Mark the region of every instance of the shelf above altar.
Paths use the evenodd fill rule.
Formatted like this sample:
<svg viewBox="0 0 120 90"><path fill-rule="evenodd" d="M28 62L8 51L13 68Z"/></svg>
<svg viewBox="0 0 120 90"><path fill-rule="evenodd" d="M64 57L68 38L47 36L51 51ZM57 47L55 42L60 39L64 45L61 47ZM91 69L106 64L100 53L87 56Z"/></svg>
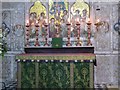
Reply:
<svg viewBox="0 0 120 90"><path fill-rule="evenodd" d="M94 53L94 47L92 46L84 46L70 47L72 46L66 47L61 47L57 48L47 47L48 46L44 47L38 47L40 46L36 47L25 47L24 49L26 54L27 53L56 53L54 54L59 53Z"/></svg>

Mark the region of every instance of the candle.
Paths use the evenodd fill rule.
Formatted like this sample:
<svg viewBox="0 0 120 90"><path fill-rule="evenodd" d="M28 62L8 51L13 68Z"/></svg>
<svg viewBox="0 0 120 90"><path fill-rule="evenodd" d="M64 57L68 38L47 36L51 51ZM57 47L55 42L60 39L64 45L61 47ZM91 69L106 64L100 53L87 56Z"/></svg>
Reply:
<svg viewBox="0 0 120 90"><path fill-rule="evenodd" d="M38 22L38 20L36 20L35 26L38 27L39 27Z"/></svg>
<svg viewBox="0 0 120 90"><path fill-rule="evenodd" d="M93 25L96 25L96 29L97 28L102 25L102 22L98 19L97 19L95 24Z"/></svg>
<svg viewBox="0 0 120 90"><path fill-rule="evenodd" d="M29 20L28 21L27 19L26 24L29 25Z"/></svg>
<svg viewBox="0 0 120 90"><path fill-rule="evenodd" d="M45 24L47 24L47 19L45 19Z"/></svg>
<svg viewBox="0 0 120 90"><path fill-rule="evenodd" d="M36 24L38 24L38 20L36 20Z"/></svg>
<svg viewBox="0 0 120 90"><path fill-rule="evenodd" d="M70 25L70 18L67 19L69 20L67 20Z"/></svg>
<svg viewBox="0 0 120 90"><path fill-rule="evenodd" d="M97 19L96 23L99 23L100 21L101 20Z"/></svg>
<svg viewBox="0 0 120 90"><path fill-rule="evenodd" d="M79 23L79 18L76 18L76 23Z"/></svg>
<svg viewBox="0 0 120 90"><path fill-rule="evenodd" d="M80 21L83 22L83 19L81 17Z"/></svg>
<svg viewBox="0 0 120 90"><path fill-rule="evenodd" d="M88 18L87 21L87 23L90 23L90 18Z"/></svg>
<svg viewBox="0 0 120 90"><path fill-rule="evenodd" d="M31 26L34 26L34 23L31 23Z"/></svg>

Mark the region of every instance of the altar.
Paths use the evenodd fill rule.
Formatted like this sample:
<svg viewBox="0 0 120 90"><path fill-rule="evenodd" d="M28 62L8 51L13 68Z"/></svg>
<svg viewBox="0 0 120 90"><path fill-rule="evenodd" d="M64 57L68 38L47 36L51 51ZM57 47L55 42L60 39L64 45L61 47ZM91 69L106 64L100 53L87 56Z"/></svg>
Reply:
<svg viewBox="0 0 120 90"><path fill-rule="evenodd" d="M77 54L40 54L22 54L17 56L18 68L18 88L93 88L94 78L93 79L94 74L94 70L95 56L94 54L80 54L81 53Z"/></svg>
<svg viewBox="0 0 120 90"><path fill-rule="evenodd" d="M78 54L76 50L72 54L69 50L71 49L69 48L68 50L69 52L63 53L62 50L59 49L61 48L57 49L61 51L58 52L53 52L58 50L53 50L50 54L49 52L50 52L49 49L51 48L47 49L45 47L45 51L41 53L36 53L30 52L25 54L21 54L16 56L16 60L18 64L18 88L93 88L94 86L94 66L96 63L95 56L96 55L91 52L87 53L84 50L83 53L78 52ZM92 49L90 50L89 48L89 51L92 51ZM77 49L80 50L80 48ZM47 52L48 50L48 53L45 52ZM28 49L27 50L28 52Z"/></svg>
<svg viewBox="0 0 120 90"><path fill-rule="evenodd" d="M24 53L17 55L16 56L16 61L18 65L18 79L17 84L18 82L18 88L93 88L94 86L94 65L96 65L96 57L94 53L94 48L93 44L94 34L92 28L92 23L90 19L90 16L89 5L83 2L83 5L80 1L76 0L71 6L70 2L64 1L60 1L60 2L52 0L49 2L36 1L29 9L29 16L26 21L25 28L25 42ZM95 24L96 28L100 25L99 21ZM81 3L82 7L80 5Z"/></svg>

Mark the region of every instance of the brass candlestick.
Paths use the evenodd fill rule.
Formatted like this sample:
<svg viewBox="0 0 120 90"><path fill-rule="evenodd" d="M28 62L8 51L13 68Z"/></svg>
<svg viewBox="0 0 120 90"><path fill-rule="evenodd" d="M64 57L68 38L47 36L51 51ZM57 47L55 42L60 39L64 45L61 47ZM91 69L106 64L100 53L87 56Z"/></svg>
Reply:
<svg viewBox="0 0 120 90"><path fill-rule="evenodd" d="M102 27L106 26L107 28L108 29L104 31L107 32L109 31L109 26L108 22L104 21L99 21L99 18L95 24L94 24L96 27L97 32L98 31L100 26L104 26Z"/></svg>
<svg viewBox="0 0 120 90"><path fill-rule="evenodd" d="M88 20L87 25L88 31L87 29L88 33L88 40L87 45L89 45L87 46L92 45L90 38L91 40L91 22L89 21Z"/></svg>
<svg viewBox="0 0 120 90"><path fill-rule="evenodd" d="M37 24L35 25L36 29L36 37L35 46L40 46L39 41L39 37L38 39L39 34L38 31L39 25Z"/></svg>
<svg viewBox="0 0 120 90"><path fill-rule="evenodd" d="M103 23L99 22L99 18L98 21L94 24L96 27L97 32L98 31L98 27L102 25L102 24Z"/></svg>
<svg viewBox="0 0 120 90"><path fill-rule="evenodd" d="M30 27L28 23L26 26L26 47L30 46L29 45L29 36L30 38L29 27Z"/></svg>
<svg viewBox="0 0 120 90"><path fill-rule="evenodd" d="M77 29L77 41L76 46L81 46L80 33L80 23L78 22L76 23Z"/></svg>
<svg viewBox="0 0 120 90"><path fill-rule="evenodd" d="M46 22L44 26L45 26L45 33L46 31L45 38L45 42L44 46L49 46L48 41L48 36L47 38L48 34L47 32L48 30L48 24Z"/></svg>
<svg viewBox="0 0 120 90"><path fill-rule="evenodd" d="M69 23L65 24L67 25L67 29L68 33L67 31L67 37L68 41L66 45L67 46L71 46L72 45L70 41L71 31L71 24Z"/></svg>

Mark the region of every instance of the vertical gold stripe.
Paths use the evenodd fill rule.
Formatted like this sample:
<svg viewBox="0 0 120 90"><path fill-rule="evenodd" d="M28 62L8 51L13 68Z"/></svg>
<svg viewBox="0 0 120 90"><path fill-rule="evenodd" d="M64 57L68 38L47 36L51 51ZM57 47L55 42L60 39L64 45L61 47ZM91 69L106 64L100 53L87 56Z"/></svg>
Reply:
<svg viewBox="0 0 120 90"><path fill-rule="evenodd" d="M93 88L94 86L94 64L92 63L90 63L89 67L90 65L89 69L90 67L90 88Z"/></svg>
<svg viewBox="0 0 120 90"><path fill-rule="evenodd" d="M21 88L21 62L18 62L18 76L17 74L18 79L18 83L17 87L20 88Z"/></svg>
<svg viewBox="0 0 120 90"><path fill-rule="evenodd" d="M74 64L72 63L70 63L70 84L71 88L74 88Z"/></svg>
<svg viewBox="0 0 120 90"><path fill-rule="evenodd" d="M38 81L39 73L39 63L37 61L35 64L35 68L36 80L36 88L38 88L38 87L39 79Z"/></svg>

